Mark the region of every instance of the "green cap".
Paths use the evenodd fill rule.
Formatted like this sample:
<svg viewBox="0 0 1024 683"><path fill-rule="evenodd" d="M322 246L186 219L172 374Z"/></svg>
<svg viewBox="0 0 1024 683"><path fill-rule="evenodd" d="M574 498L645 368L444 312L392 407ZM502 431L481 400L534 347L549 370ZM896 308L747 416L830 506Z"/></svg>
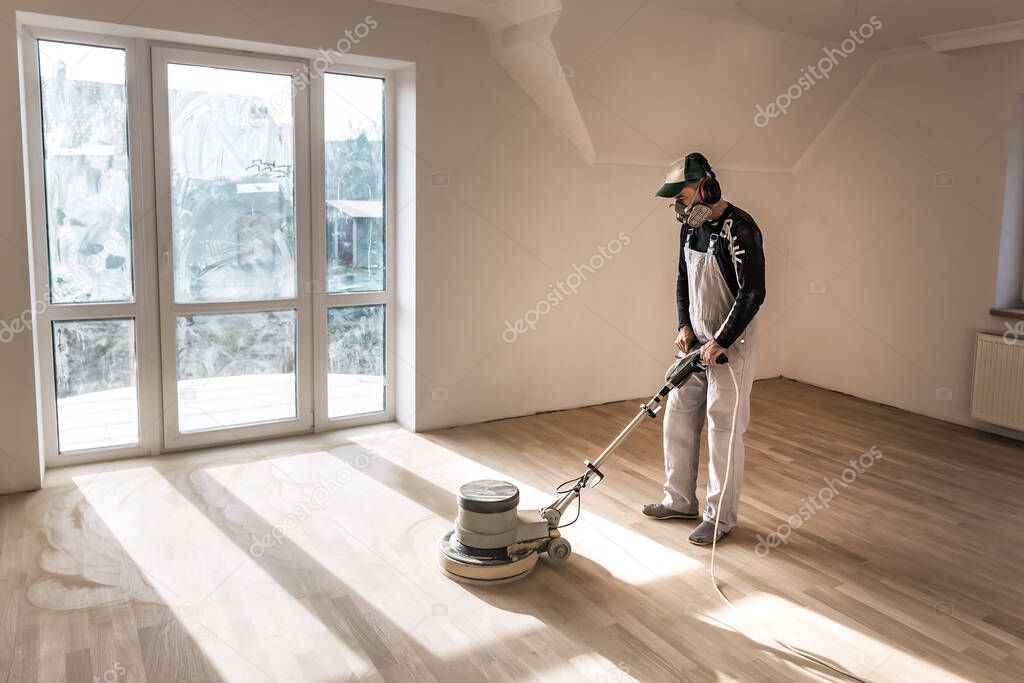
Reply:
<svg viewBox="0 0 1024 683"><path fill-rule="evenodd" d="M698 154L691 154L674 162L669 169L664 183L656 193L656 197L675 198L682 190L686 182L699 181L707 175L704 164L697 158Z"/></svg>

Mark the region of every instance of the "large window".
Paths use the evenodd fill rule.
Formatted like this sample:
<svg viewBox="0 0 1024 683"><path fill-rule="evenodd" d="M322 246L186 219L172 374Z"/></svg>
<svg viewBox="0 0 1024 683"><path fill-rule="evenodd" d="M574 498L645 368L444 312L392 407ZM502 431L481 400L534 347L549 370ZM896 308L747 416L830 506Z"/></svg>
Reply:
<svg viewBox="0 0 1024 683"><path fill-rule="evenodd" d="M141 174L129 150L130 117L127 48L119 45L90 45L57 38L35 40L29 47L35 70L27 76L39 95L30 111L32 162L33 253L36 297L33 307L42 378L48 454L69 453L140 452L144 443L138 353L140 308L136 297L136 256L132 186Z"/></svg>
<svg viewBox="0 0 1024 683"><path fill-rule="evenodd" d="M110 458L391 419L394 412L390 378L393 307L393 237L387 229L389 184L386 139L389 105L387 73L313 73L311 61L176 47L30 28L25 54L26 84L38 83L38 97L30 98L27 119L37 331L45 451L49 465Z"/></svg>

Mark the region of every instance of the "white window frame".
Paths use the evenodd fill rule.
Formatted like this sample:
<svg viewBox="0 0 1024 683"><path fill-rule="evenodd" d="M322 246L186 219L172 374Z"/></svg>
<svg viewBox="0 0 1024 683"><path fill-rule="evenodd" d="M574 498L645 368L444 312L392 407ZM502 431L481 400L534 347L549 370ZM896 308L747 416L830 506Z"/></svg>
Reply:
<svg viewBox="0 0 1024 683"><path fill-rule="evenodd" d="M395 420L395 384L393 380L397 357L395 351L396 271L395 168L395 145L389 143L389 132L394 130L394 81L388 72L360 67L348 67L344 70L328 69L324 73L381 78L384 82L384 128L382 132L385 186L384 191L385 282L383 291L352 293L327 293L326 288L327 267L325 173L324 78L320 77L310 79L312 168L322 170L313 185L311 194L314 244L313 283L312 287L315 325L313 338L317 370L315 374L315 428L317 432ZM329 418L327 382L327 315L330 308L383 304L385 315L384 363L385 411L335 418Z"/></svg>
<svg viewBox="0 0 1024 683"><path fill-rule="evenodd" d="M35 25L22 25L21 46L22 76L25 95L26 205L29 221L32 300L47 303L33 311L41 449L47 468L157 454L196 447L245 442L268 437L327 431L395 420L396 413L396 226L396 162L395 71L354 65L328 69L329 73L379 78L384 81L385 289L375 293L326 293L326 210L324 188L323 78L311 78L304 97L296 98L296 131L305 117L305 145L296 140L297 298L297 416L296 420L177 434L174 346L166 343L168 332L173 343L174 310L160 302L159 292L171 284L171 269L162 266L163 230L158 231L157 216L169 208L168 196L160 197L155 149L160 144L154 120L161 120L154 110L160 100L153 77L158 55L168 52L202 54L203 59L221 55L227 68L237 68L241 62L304 66L313 73L314 56L289 58L278 45L256 53L181 42L121 37ZM50 304L42 140L42 110L36 40L54 40L126 50L134 301L130 303ZM135 320L139 432L139 444L58 453L56 395L53 361L52 323L58 321L129 317ZM384 370L385 410L331 419L327 409L327 313L329 308L380 304L385 310ZM224 311L287 309L283 301L224 304ZM219 304L187 305L218 313ZM305 190L299 190L299 176L305 176ZM299 114L299 100L305 100L305 112ZM307 343L303 353L302 330ZM302 272L313 274L307 281Z"/></svg>
<svg viewBox="0 0 1024 683"><path fill-rule="evenodd" d="M37 358L41 447L47 467L154 454L159 448L159 370L157 344L149 311L155 294L147 252L150 245L145 208L149 196L145 190L147 149L137 141L146 139L145 113L142 101L149 82L139 67L139 41L56 29L24 27L22 41L23 86L25 90L28 210L30 222L30 265L33 303L33 325ZM50 282L43 150L42 99L37 44L38 40L51 40L125 50L131 210L133 301L128 303L92 303L54 304L49 301ZM60 454L57 433L57 412L52 327L54 322L98 319L102 318L133 318L135 322L139 440L136 445L93 448Z"/></svg>

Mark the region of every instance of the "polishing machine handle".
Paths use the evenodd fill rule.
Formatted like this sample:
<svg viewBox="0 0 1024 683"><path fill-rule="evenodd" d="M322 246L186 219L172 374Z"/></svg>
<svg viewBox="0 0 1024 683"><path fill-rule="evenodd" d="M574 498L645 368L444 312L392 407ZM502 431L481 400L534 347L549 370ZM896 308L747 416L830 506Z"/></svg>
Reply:
<svg viewBox="0 0 1024 683"><path fill-rule="evenodd" d="M662 399L669 394L671 390L685 383L690 376L699 371L705 371L708 367L700 360L700 349L698 348L680 356L666 374L664 386L649 400L640 406L640 410L593 462L585 461L586 471L575 482L571 480L565 484L573 484L568 490L559 489L558 495L541 513L553 528L558 526L561 516L573 501L579 497L583 487L598 485L604 476L599 469L602 464L646 417L655 418L662 406ZM727 357L723 352L715 361L720 364L729 362Z"/></svg>

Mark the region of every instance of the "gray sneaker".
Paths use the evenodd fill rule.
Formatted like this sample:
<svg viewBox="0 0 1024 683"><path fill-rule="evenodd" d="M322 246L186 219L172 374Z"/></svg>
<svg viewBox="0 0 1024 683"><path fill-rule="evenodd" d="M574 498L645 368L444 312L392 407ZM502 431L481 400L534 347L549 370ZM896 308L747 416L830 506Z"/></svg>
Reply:
<svg viewBox="0 0 1024 683"><path fill-rule="evenodd" d="M690 512L680 512L672 509L661 503L651 503L643 506L642 511L644 515L652 518L661 520L672 519L696 519L700 516L698 511Z"/></svg>
<svg viewBox="0 0 1024 683"><path fill-rule="evenodd" d="M716 522L705 520L692 532L688 539L692 543L696 545L712 545ZM720 540L729 533L729 530L724 530L719 526L716 542Z"/></svg>

